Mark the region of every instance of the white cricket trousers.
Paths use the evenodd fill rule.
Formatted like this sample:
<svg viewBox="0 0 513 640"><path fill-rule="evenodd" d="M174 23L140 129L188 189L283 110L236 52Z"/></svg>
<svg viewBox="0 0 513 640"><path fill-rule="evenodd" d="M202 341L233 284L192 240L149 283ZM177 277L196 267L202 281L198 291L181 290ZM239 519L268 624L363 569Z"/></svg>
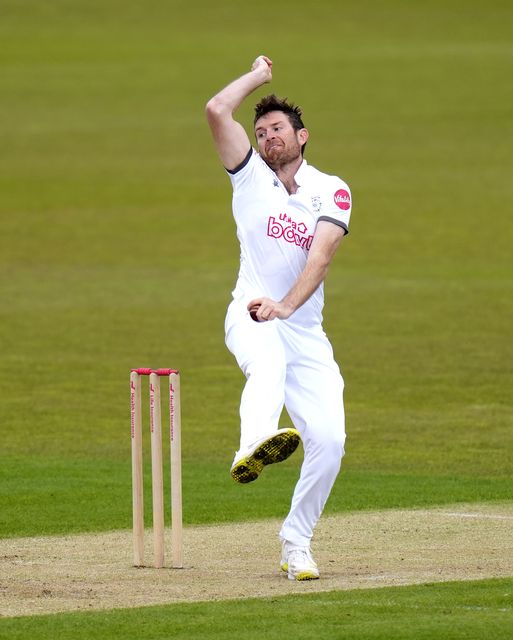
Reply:
<svg viewBox="0 0 513 640"><path fill-rule="evenodd" d="M270 322L257 323L251 319L245 304L240 301L233 301L228 308L225 325L227 347L235 357L247 380L242 394L240 409L241 424L240 447L235 460L252 444L275 431L284 405L296 429L300 432L304 450L304 458L299 479L294 490L290 510L280 531L280 538L298 546L308 546L339 471L344 452L345 434L345 421L343 399L344 383L338 366L334 360L332 347L320 325L305 328L277 319Z"/></svg>

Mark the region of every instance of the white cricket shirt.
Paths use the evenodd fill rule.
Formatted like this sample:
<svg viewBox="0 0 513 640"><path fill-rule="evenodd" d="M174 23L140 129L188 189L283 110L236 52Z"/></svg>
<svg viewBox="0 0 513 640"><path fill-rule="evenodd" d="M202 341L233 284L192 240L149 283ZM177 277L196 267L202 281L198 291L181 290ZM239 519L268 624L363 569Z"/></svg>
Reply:
<svg viewBox="0 0 513 640"><path fill-rule="evenodd" d="M303 160L295 176L298 189L296 194L290 195L275 173L260 156L256 150L251 149L243 163L233 171L228 171L233 187L233 213L237 228L237 236L241 247L240 268L233 298L248 303L251 299L264 296L279 301L288 293L305 267L317 222L321 220L327 220L348 230L351 208L351 194L348 185L340 178L322 173ZM307 326L322 323L322 311L324 303L324 292L322 283L313 294L286 322Z"/></svg>

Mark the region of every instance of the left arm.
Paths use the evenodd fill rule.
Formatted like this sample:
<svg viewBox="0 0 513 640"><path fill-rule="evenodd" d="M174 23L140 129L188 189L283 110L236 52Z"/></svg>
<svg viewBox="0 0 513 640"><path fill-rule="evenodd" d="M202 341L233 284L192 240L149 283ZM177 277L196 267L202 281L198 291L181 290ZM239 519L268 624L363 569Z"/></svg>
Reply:
<svg viewBox="0 0 513 640"><path fill-rule="evenodd" d="M295 283L286 295L281 301L274 301L269 298L263 297L252 300L248 305L248 310L253 313L258 321L268 321L276 318L287 319L300 307L307 301L324 280L327 274L329 266L345 233L344 229L328 221L320 221L317 225L313 240L305 267Z"/></svg>

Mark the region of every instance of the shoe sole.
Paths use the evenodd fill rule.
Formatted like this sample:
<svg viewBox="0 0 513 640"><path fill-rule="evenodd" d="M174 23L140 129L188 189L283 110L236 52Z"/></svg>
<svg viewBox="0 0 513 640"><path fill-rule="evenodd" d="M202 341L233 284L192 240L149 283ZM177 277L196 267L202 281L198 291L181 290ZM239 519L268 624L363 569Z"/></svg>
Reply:
<svg viewBox="0 0 513 640"><path fill-rule="evenodd" d="M262 443L251 455L244 458L235 465L231 470L231 475L234 480L239 483L248 483L256 480L265 466L283 461L292 455L298 446L300 441L300 433L294 429L290 429L272 436Z"/></svg>
<svg viewBox="0 0 513 640"><path fill-rule="evenodd" d="M309 580L319 579L319 575L317 575L311 572L302 572L295 576L288 574L288 563L286 561L280 565L283 572L287 573L290 580L304 581Z"/></svg>
<svg viewBox="0 0 513 640"><path fill-rule="evenodd" d="M290 580L303 581L319 579L319 575L313 574L315 573L304 571L306 572L301 572L296 575L294 575L288 574L288 579Z"/></svg>

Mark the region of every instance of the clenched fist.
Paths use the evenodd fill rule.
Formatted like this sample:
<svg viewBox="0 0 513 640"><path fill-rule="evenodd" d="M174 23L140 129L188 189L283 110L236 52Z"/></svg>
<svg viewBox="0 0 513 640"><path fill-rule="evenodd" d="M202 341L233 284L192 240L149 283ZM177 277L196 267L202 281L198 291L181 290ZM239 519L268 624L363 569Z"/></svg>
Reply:
<svg viewBox="0 0 513 640"><path fill-rule="evenodd" d="M252 65L251 71L257 71L263 75L263 79L265 83L271 82L272 78L272 60L266 56L260 54L255 60Z"/></svg>

